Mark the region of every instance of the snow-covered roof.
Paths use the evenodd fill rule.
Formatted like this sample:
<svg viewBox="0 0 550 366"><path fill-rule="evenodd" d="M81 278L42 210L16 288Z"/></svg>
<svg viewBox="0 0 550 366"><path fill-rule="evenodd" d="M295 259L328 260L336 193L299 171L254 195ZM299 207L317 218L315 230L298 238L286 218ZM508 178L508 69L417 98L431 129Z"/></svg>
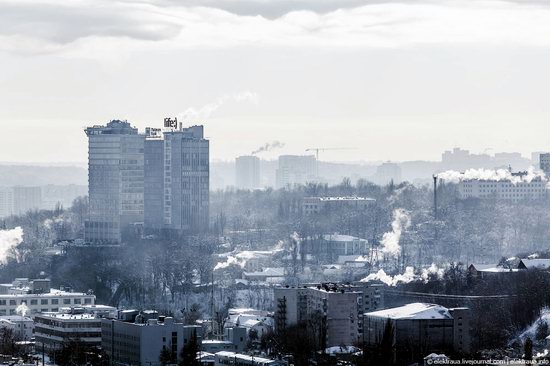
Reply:
<svg viewBox="0 0 550 366"><path fill-rule="evenodd" d="M445 354L440 354L432 353L425 357L424 360L449 360L449 356L448 358Z"/></svg>
<svg viewBox="0 0 550 366"><path fill-rule="evenodd" d="M417 320L426 319L453 319L448 309L440 305L424 303L411 303L400 307L392 308L368 313L364 314L371 317L398 319L413 319Z"/></svg>
<svg viewBox="0 0 550 366"><path fill-rule="evenodd" d="M266 268L262 271L256 272L244 272L244 276L249 277L284 277L285 275L285 269L283 268Z"/></svg>
<svg viewBox="0 0 550 366"><path fill-rule="evenodd" d="M505 268L497 265L485 264L471 264L471 267L474 267L475 270L479 272L492 273L517 272L518 270L519 269L515 269Z"/></svg>
<svg viewBox="0 0 550 366"><path fill-rule="evenodd" d="M325 353L332 355L337 354L349 354L356 353L361 351L362 350L354 346L333 346L335 347L330 347L325 349Z"/></svg>
<svg viewBox="0 0 550 366"><path fill-rule="evenodd" d="M538 259L521 259L520 265L522 264L528 269L532 269L536 268L539 269L550 269L550 259L540 259L536 258Z"/></svg>
<svg viewBox="0 0 550 366"><path fill-rule="evenodd" d="M368 240L349 235L335 234L327 234L323 235L324 240L328 241L339 242L345 242L360 241L364 241L366 242Z"/></svg>

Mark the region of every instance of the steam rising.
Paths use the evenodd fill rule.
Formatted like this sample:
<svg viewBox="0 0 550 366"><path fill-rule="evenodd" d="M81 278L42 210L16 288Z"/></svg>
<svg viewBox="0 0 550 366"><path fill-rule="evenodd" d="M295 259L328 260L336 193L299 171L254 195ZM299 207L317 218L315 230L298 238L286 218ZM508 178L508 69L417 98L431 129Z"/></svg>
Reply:
<svg viewBox="0 0 550 366"><path fill-rule="evenodd" d="M536 170L532 167L528 170L526 175L517 176L512 174L509 170L503 169L492 170L484 169L470 169L463 172L454 171L450 170L437 175L439 179L452 183L458 183L462 181L473 180L507 181L509 181L514 184L523 183L529 183L533 180L539 178L545 180L546 178L544 173L534 171Z"/></svg>
<svg viewBox="0 0 550 366"><path fill-rule="evenodd" d="M430 279L435 277L439 279L443 278L444 272L444 268L439 268L436 264L432 263L430 267L422 269L420 275L416 275L413 266L406 267L405 272L394 276L387 275L383 269L381 269L376 273L370 274L365 278L360 281L362 282L380 281L389 286L396 286L399 284L406 284L415 281L422 281L427 283Z"/></svg>
<svg viewBox="0 0 550 366"><path fill-rule="evenodd" d="M392 231L384 234L382 239L380 243L382 246L382 251L396 258L401 252L400 240L402 233L402 231L407 229L411 224L410 218L406 211L402 209L395 209L393 213Z"/></svg>
<svg viewBox="0 0 550 366"><path fill-rule="evenodd" d="M189 121L203 120L208 118L222 106L229 102L249 102L254 104L258 104L259 98L257 94L249 91L237 93L231 94L227 94L220 97L214 102L205 105L198 109L191 107L186 110L178 115L178 119Z"/></svg>
<svg viewBox="0 0 550 366"><path fill-rule="evenodd" d="M16 227L15 229L9 230L0 230L0 262L5 262L9 253L12 249L17 247L23 240L23 229L20 227Z"/></svg>
<svg viewBox="0 0 550 366"><path fill-rule="evenodd" d="M24 317L28 314L29 314L30 310L26 304L24 302L16 308L16 313L21 316Z"/></svg>
<svg viewBox="0 0 550 366"><path fill-rule="evenodd" d="M376 273L368 275L368 276L360 281L363 282L380 281L389 286L395 286L400 283L409 283L418 279L414 272L414 267L406 267L405 272L401 274L394 276L387 275L383 269L381 269Z"/></svg>
<svg viewBox="0 0 550 366"><path fill-rule="evenodd" d="M267 143L251 153L253 155L255 155L259 153L266 152L276 149L283 148L285 145L286 144L279 141L274 141L270 143Z"/></svg>

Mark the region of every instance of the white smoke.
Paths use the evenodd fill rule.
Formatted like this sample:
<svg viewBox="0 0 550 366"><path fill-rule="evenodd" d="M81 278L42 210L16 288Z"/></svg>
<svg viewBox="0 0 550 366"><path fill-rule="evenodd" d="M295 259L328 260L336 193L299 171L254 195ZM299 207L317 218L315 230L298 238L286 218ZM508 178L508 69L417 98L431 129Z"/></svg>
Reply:
<svg viewBox="0 0 550 366"><path fill-rule="evenodd" d="M443 277L445 270L444 268L439 268L436 264L432 263L430 267L421 269L420 275L415 274L415 269L411 266L407 266L404 273L393 276L386 274L384 270L380 269L377 273L370 274L365 278L360 281L363 282L380 281L389 286L395 286L399 284L406 284L415 281L422 281L426 283L435 276L438 279L444 278Z"/></svg>
<svg viewBox="0 0 550 366"><path fill-rule="evenodd" d="M267 143L251 153L253 155L260 154L258 153L267 152L276 149L283 148L285 145L286 144L279 141L274 141L270 143Z"/></svg>
<svg viewBox="0 0 550 366"><path fill-rule="evenodd" d="M363 282L380 281L389 286L395 286L401 283L409 283L418 279L414 272L414 267L406 267L405 272L401 274L394 276L387 275L383 269L381 269L376 273L370 274L365 278L360 281Z"/></svg>
<svg viewBox="0 0 550 366"><path fill-rule="evenodd" d="M393 213L392 231L384 234L382 239L380 242L383 252L397 258L401 251L400 240L403 231L410 227L411 221L409 216L404 209L395 209Z"/></svg>
<svg viewBox="0 0 550 366"><path fill-rule="evenodd" d="M259 97L256 93L248 91L241 92L232 94L227 94L219 97L213 102L207 104L197 109L192 107L189 108L177 116L179 120L180 119L186 121L193 121L202 120L210 118L213 113L217 111L220 107L229 102L247 102L257 104L259 100Z"/></svg>
<svg viewBox="0 0 550 366"><path fill-rule="evenodd" d="M434 276L438 279L444 278L443 277L445 270L444 268L440 268L434 263L433 262L429 268L423 268L420 276L421 278L424 282L428 282L430 278L430 277Z"/></svg>
<svg viewBox="0 0 550 366"><path fill-rule="evenodd" d="M462 181L474 180L495 181L508 181L513 184L524 183L529 183L533 180L539 178L545 181L546 177L545 174L541 172L537 172L534 167L530 167L525 175L517 176L512 174L509 170L505 169L489 170L491 169L469 169L464 172L460 172L451 170L437 174L438 178L447 182L454 183L458 183Z"/></svg>
<svg viewBox="0 0 550 366"><path fill-rule="evenodd" d="M23 240L23 229L20 227L16 227L15 229L9 230L0 230L0 262L5 262L10 250L17 247Z"/></svg>
<svg viewBox="0 0 550 366"><path fill-rule="evenodd" d="M30 309L28 307L25 302L22 302L16 309L16 313L21 316L24 317L28 314L30 313Z"/></svg>

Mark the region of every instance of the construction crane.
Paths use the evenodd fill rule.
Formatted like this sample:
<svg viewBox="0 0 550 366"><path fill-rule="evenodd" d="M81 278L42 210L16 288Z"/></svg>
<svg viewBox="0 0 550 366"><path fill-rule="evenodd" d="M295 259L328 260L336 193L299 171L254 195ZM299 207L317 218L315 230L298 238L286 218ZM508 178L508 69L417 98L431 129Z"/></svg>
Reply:
<svg viewBox="0 0 550 366"><path fill-rule="evenodd" d="M341 147L335 147L331 148L323 147L316 147L314 148L308 148L305 150L306 152L315 151L315 153L317 161L319 161L319 152L327 151L332 150L354 150L357 148Z"/></svg>

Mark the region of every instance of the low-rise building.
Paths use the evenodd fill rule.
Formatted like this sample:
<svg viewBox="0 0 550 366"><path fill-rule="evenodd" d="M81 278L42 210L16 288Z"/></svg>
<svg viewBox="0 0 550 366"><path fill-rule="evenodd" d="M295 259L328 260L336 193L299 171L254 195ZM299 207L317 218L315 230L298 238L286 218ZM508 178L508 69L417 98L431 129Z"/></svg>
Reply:
<svg viewBox="0 0 550 366"><path fill-rule="evenodd" d="M263 357L258 357L250 355L240 354L232 352L223 351L216 353L215 358L215 366L224 366L228 365L241 366L287 366L288 362L281 360L268 359Z"/></svg>
<svg viewBox="0 0 550 366"><path fill-rule="evenodd" d="M514 202L528 200L542 200L548 198L548 179L537 176L531 179L527 179L528 172L519 172L511 174L512 179L469 179L461 180L458 184L458 193L460 199L467 199L471 198L482 199L493 199L510 201Z"/></svg>
<svg viewBox="0 0 550 366"><path fill-rule="evenodd" d="M357 211L365 211L377 201L375 199L364 197L305 197L302 202L302 212L307 215L318 214L322 212L328 212L343 209L347 209Z"/></svg>
<svg viewBox="0 0 550 366"><path fill-rule="evenodd" d="M550 269L550 259L544 259L536 258L534 259L521 259L521 260L518 266L518 269L522 270L535 269L549 271Z"/></svg>
<svg viewBox="0 0 550 366"><path fill-rule="evenodd" d="M90 347L99 347L101 344L101 319L91 314L86 313L83 308L63 308L60 312L44 313L38 314L34 316L35 330L35 338L37 345L49 351L58 350L71 341L79 341Z"/></svg>
<svg viewBox="0 0 550 366"><path fill-rule="evenodd" d="M433 352L437 353L450 352L467 355L470 351L470 337L469 328L470 312L468 308L462 308L448 309L440 305L421 303L412 303L404 306L377 311L364 314L364 344L368 347L375 347L383 337L388 321L392 325L395 349L394 359L404 358L408 361L415 359L420 359L426 355L418 352Z"/></svg>
<svg viewBox="0 0 550 366"><path fill-rule="evenodd" d="M0 317L0 328L6 328L11 330L18 341L30 341L34 336L34 324L33 320L29 317L18 315L13 316L4 316Z"/></svg>
<svg viewBox="0 0 550 366"><path fill-rule="evenodd" d="M275 307L275 332L281 332L287 327L305 322L318 316L326 329L325 347L345 345L354 345L363 338L363 314L367 311L371 311L383 308L384 304L383 293L383 286L378 284L338 285L340 284L321 284L296 287L282 287L274 289Z"/></svg>
<svg viewBox="0 0 550 366"><path fill-rule="evenodd" d="M72 290L62 289L52 289L50 286L50 281L46 279L35 280L31 281L25 278L13 280L13 284L4 284L0 285L0 316L21 314L23 311L27 315L48 312L58 312L63 307L79 307L85 305L94 305L97 297L92 293L72 292Z"/></svg>
<svg viewBox="0 0 550 366"><path fill-rule="evenodd" d="M147 366L160 364L159 357L163 350L168 350L174 362L180 360L180 353L184 346L190 342L192 337L196 337L200 345L202 338L202 326L186 326L181 323L177 323L174 318L159 316L157 312L151 311L138 313L127 311L120 313L119 319L101 319L101 342L102 348L114 364Z"/></svg>
<svg viewBox="0 0 550 366"><path fill-rule="evenodd" d="M472 264L468 267L468 271L470 275L476 278L485 278L489 276L517 273L519 269L506 268L501 266L488 264Z"/></svg>
<svg viewBox="0 0 550 366"><path fill-rule="evenodd" d="M325 259L329 261L336 261L342 256L354 256L369 255L369 244L368 240L349 235L344 235L336 233L331 234L326 234L319 237L308 237L299 244L302 246L301 253L314 256L320 259Z"/></svg>

